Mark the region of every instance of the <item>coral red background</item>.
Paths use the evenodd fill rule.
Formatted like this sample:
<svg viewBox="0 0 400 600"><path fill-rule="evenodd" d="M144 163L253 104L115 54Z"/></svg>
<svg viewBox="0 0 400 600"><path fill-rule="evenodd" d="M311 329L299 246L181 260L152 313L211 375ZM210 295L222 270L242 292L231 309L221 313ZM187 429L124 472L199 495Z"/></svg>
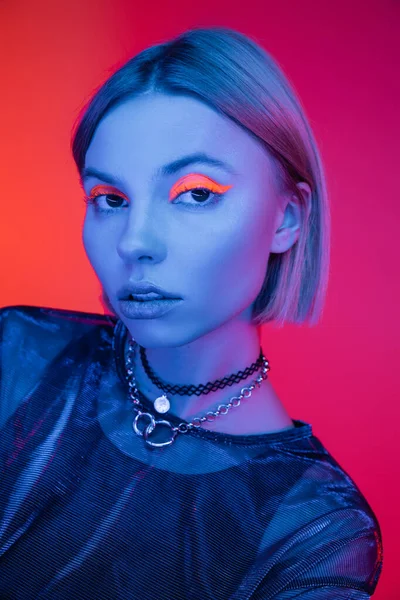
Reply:
<svg viewBox="0 0 400 600"><path fill-rule="evenodd" d="M235 7L230 0L203 0L195 3L154 1L144 3L125 0L1 0L0 5L0 47L2 62L0 105L1 135L0 306L23 304L102 312L98 283L85 256L81 240L84 206L69 148L71 128L84 102L95 88L124 60L151 44L163 41L192 26L221 25L235 28L253 37L275 57L297 90L316 135L326 167L332 210L332 265L326 308L321 324L314 328L288 326L278 331L266 325L263 329L263 348L272 365L271 381L293 417L311 421L315 433L358 484L380 521L384 540L384 569L374 599L395 600L400 597L397 575L399 528L399 397L398 369L400 328L399 231L400 210L397 177L399 170L399 2L392 0L315 0L289 1L251 0Z"/></svg>

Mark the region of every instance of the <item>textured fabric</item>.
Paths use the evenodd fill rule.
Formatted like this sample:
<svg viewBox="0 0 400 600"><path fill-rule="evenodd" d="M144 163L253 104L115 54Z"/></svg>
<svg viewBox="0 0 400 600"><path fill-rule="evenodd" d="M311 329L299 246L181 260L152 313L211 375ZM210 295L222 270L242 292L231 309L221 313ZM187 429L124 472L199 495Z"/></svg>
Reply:
<svg viewBox="0 0 400 600"><path fill-rule="evenodd" d="M123 341L115 336L115 317L29 306L3 308L0 312L1 351L0 367L0 598L18 600L122 599L267 600L367 600L375 590L382 567L382 540L377 518L354 482L313 434L311 424L293 418L294 428L261 435L238 436L202 430L179 435L171 446L150 451L132 430L132 409L128 398L123 355ZM172 415L171 422L181 422Z"/></svg>

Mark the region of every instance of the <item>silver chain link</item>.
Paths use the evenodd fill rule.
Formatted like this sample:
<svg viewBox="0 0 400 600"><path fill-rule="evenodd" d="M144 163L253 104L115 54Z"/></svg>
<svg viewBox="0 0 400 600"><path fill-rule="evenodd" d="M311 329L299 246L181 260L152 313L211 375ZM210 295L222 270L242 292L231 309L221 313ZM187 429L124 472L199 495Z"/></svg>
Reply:
<svg viewBox="0 0 400 600"><path fill-rule="evenodd" d="M212 422L221 415L226 415L233 408L240 406L241 400L249 398L256 386L260 387L263 381L268 379L269 363L263 355L263 365L261 374L248 386L242 388L240 394L232 397L228 403L219 405L215 411L209 411L202 417L196 417L189 423L181 423L174 427L169 421L163 420L156 421L153 415L145 411L143 406L138 397L138 392L133 368L134 362L133 355L136 343L130 339L126 361L127 378L129 387L129 395L134 405L133 407L137 414L133 422L133 428L136 434L143 437L148 445L152 447L160 447L172 444L175 438L178 433L186 433L192 429L200 428L205 421ZM155 443L148 439L155 428L157 424L170 426L173 438L165 442ZM149 419L149 423L142 432L138 426L139 419L143 417Z"/></svg>

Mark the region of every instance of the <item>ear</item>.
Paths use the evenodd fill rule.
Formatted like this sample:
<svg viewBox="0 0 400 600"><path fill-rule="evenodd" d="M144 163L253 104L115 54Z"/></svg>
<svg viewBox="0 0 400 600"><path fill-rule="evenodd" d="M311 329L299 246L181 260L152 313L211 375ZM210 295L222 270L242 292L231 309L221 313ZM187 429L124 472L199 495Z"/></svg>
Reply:
<svg viewBox="0 0 400 600"><path fill-rule="evenodd" d="M298 195L291 192L281 197L276 220L275 227L270 250L271 253L282 253L291 248L300 236L302 226L308 220L311 210L311 205L312 195L310 186L305 182L300 182L296 184L298 191Z"/></svg>

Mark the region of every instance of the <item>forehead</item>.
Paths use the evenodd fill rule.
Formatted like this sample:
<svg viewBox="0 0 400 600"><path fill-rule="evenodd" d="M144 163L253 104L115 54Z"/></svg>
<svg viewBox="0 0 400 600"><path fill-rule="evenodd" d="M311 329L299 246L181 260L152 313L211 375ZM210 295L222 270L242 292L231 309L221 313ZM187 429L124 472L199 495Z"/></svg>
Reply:
<svg viewBox="0 0 400 600"><path fill-rule="evenodd" d="M127 100L110 111L98 125L87 152L85 164L91 166L120 172L134 168L145 174L155 170L162 165L172 161L183 155L201 152L207 153L229 163L238 174L245 172L247 168L258 169L272 168L266 151L256 139L241 127L203 102L188 96L159 94L154 93Z"/></svg>

